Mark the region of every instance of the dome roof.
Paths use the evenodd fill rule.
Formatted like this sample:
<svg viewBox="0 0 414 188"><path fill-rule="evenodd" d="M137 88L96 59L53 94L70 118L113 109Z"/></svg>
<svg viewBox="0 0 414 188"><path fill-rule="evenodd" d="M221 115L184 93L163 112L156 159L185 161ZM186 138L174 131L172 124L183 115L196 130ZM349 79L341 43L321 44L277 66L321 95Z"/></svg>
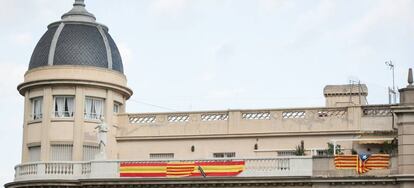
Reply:
<svg viewBox="0 0 414 188"><path fill-rule="evenodd" d="M96 22L94 15L86 11L84 1L82 0L76 0L72 9L67 13L62 16L62 20L49 25L48 29L38 42L33 52L29 66L29 70L38 67L58 65L77 65L99 67L111 69L123 73L123 66L121 57L118 49L112 37L109 35L107 27Z"/></svg>

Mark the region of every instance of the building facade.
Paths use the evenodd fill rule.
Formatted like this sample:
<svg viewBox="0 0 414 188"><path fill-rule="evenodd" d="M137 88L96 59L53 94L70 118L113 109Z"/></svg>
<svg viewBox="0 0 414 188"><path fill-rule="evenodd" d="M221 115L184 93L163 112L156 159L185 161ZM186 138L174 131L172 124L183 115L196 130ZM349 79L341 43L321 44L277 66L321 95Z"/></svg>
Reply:
<svg viewBox="0 0 414 188"><path fill-rule="evenodd" d="M63 15L61 20L50 24L35 48L22 84L18 86L19 93L25 98L22 155L21 164L16 166L15 180L5 187L43 187L47 186L62 187L191 187L195 186L210 187L279 187L327 187L331 186L346 187L352 186L365 187L414 187L414 90L411 72L408 79L409 86L400 90L401 103L393 105L367 105L368 88L364 84L348 85L329 85L324 88L325 106L312 108L250 109L237 109L221 111L182 112L166 113L125 113L126 102L134 92L128 87L120 53L106 26L96 22L95 16L86 10L83 0L76 0L71 10ZM334 156L351 156L359 153L366 153L373 156L380 153L387 158L385 169L373 168L364 174L352 169L339 169Z"/></svg>

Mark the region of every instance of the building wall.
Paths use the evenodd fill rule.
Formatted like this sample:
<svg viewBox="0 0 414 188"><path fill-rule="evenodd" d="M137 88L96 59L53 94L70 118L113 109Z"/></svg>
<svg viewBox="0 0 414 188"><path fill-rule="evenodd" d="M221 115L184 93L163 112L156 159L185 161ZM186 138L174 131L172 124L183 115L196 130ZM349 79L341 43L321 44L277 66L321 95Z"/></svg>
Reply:
<svg viewBox="0 0 414 188"><path fill-rule="evenodd" d="M96 126L102 122L98 119L94 120L86 119L84 115L85 97L91 97L103 99L103 115L108 126L109 130L108 134L107 157L113 159L117 158L117 152L115 139L117 122L116 113L113 112L113 106L115 102L121 105L118 113L123 113L126 107L124 107L127 96L117 88L121 87L125 87L126 81L124 76L114 71L108 71L98 68L75 69L69 66L46 68L34 69L26 73L25 82L19 86L19 91L24 93L25 99L25 109L22 163L30 161L28 148L32 146L41 146L41 161L50 161L50 148L51 144L66 144L73 145L72 155L72 160L78 161L83 159L83 145L97 146L98 142ZM74 97L74 113L73 117L56 117L54 113L54 96L69 96ZM32 119L32 105L31 100L38 97L42 97L42 119ZM96 81L98 75L105 76L97 84ZM45 79L48 79L45 84ZM121 83L121 86L116 85ZM69 74L62 74L64 72Z"/></svg>
<svg viewBox="0 0 414 188"><path fill-rule="evenodd" d="M307 155L315 155L317 150L325 150L329 148L327 143L334 139L379 138L391 138L395 136L390 106L349 106L344 108L269 109L251 110L240 110L205 112L200 112L125 114L118 115L120 126L117 133L119 159L149 159L149 153L174 153L175 159L192 158L211 158L215 152L236 152L236 157L264 157L277 156L278 152L285 151L293 151L304 139ZM379 141L363 146L356 142L348 141L341 141L336 143L342 146L343 152L350 153L352 149L365 150L369 147L374 153L379 151ZM216 119L205 121L205 117L209 115L227 115L225 119ZM183 121L170 121L171 117L185 117ZM262 115L260 117L246 118L246 114ZM371 135L376 132L384 132L386 135ZM144 118L152 118L151 121L144 121ZM193 145L196 151L190 150ZM293 116L289 116L293 113L297 114Z"/></svg>
<svg viewBox="0 0 414 188"><path fill-rule="evenodd" d="M185 139L186 138L168 139L157 138L151 139L144 139L132 141L118 141L119 159L126 160L144 160L151 159L149 154L166 153L174 153L174 159L205 159L214 158L212 153L222 153L235 152L235 158L273 157L278 156L278 152L289 151L294 151L295 147L299 145L301 140L303 140L308 154L311 155L311 150L323 150L327 149L327 143L333 138L352 138L352 135L322 136L294 136L274 137L264 137L260 136L256 137L234 138L211 138L207 137L202 139L193 138ZM348 153L352 147L352 143L343 143L341 147L345 149ZM255 144L259 147L255 150ZM194 146L194 152L190 149Z"/></svg>

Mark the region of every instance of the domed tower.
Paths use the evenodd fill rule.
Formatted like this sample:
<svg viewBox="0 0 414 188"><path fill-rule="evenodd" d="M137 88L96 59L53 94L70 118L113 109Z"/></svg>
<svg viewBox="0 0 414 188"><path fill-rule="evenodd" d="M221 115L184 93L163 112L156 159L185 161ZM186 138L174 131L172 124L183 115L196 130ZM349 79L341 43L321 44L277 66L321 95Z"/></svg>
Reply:
<svg viewBox="0 0 414 188"><path fill-rule="evenodd" d="M127 86L127 80L123 72L123 65L119 51L106 26L96 22L95 16L87 11L83 0L76 0L71 10L63 15L61 20L50 24L46 32L37 44L33 52L28 69L24 77L24 82L18 86L19 93L25 97L24 110L24 125L22 157L22 162L41 161L75 161L92 160L99 151L96 126L103 120L108 126L106 153L108 159L117 159L115 136L116 132L117 118L116 114L125 112L125 101L132 95L132 91Z"/></svg>

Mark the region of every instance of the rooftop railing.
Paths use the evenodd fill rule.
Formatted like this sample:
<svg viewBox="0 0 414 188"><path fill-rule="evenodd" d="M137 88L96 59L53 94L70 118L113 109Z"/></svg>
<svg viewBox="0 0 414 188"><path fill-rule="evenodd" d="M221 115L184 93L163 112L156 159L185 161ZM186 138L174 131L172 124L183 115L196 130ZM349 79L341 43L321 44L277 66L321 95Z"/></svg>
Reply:
<svg viewBox="0 0 414 188"><path fill-rule="evenodd" d="M158 160L136 161L100 161L78 162L35 162L22 164L15 166L15 181L49 179L74 179L97 178L121 178L120 173L120 164L123 163L153 164L163 162L214 162L237 161L243 161L244 163L243 170L236 176L241 177L289 176L312 176L312 157L300 157L292 156L290 157L264 158L224 159L185 160Z"/></svg>
<svg viewBox="0 0 414 188"><path fill-rule="evenodd" d="M340 119L347 118L348 113L348 109L343 107L339 108L315 108L293 109L279 109L257 110L240 110L218 111L194 112L187 112L155 113L136 113L126 114L128 118L128 122L133 125L140 125L160 123L166 124L171 123L198 122L226 121L237 118L239 120L245 121L260 120L266 121L277 120L313 119ZM236 113L241 115L239 117L235 117Z"/></svg>
<svg viewBox="0 0 414 188"><path fill-rule="evenodd" d="M120 131L119 137L126 136L164 136L173 135L216 134L245 134L253 131L257 133L288 132L300 132L305 129L309 132L316 131L336 131L381 130L381 131L392 130L392 111L390 105L371 105L367 106L355 106L331 108L302 108L280 109L239 110L217 111L185 112L157 113L146 113L120 114L118 120L123 121L120 124L126 128L124 132ZM150 131L153 126L166 131ZM199 132L193 131L199 126L204 127ZM375 126L371 125L373 120L375 120ZM134 132L138 125L140 129ZM127 131L130 127L132 131ZM212 126L216 126L213 128L208 128Z"/></svg>
<svg viewBox="0 0 414 188"><path fill-rule="evenodd" d="M141 164L144 166L152 166L148 164L170 163L171 162L175 164L179 162L187 164L190 162L211 163L234 161L243 161L244 163L241 172L231 176L236 177L333 177L344 176L348 177L353 176L357 177L362 176L388 176L397 173L398 165L396 157L391 157L389 168L380 170L373 169L366 173L362 174L358 174L356 170L350 169L344 170L335 168L334 157L289 156L284 157L264 158L243 158L221 159L185 160L157 160L135 161L100 161L78 162L37 162L21 164L15 167L15 181L38 180L50 180L55 179L66 180L108 178L121 178L121 164ZM137 178L152 178L150 177L134 177ZM167 176L158 178L171 178ZM207 174L206 178L215 176L208 176Z"/></svg>

